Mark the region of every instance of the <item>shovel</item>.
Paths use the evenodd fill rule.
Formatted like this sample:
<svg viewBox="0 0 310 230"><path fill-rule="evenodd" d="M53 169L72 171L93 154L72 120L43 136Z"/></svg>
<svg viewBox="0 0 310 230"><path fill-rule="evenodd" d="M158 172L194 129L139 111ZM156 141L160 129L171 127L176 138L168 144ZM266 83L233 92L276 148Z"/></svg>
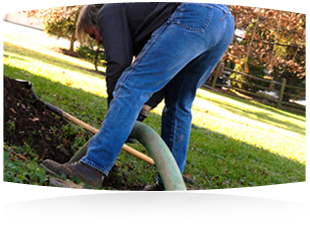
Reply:
<svg viewBox="0 0 310 230"><path fill-rule="evenodd" d="M31 90L32 95L35 99L40 101L49 109L58 115L72 122L77 125L81 126L86 130L94 134L96 134L99 130L87 124L75 117L56 107L51 104L44 101L39 98L33 90L32 83L28 81L20 80L16 80L22 83L24 83L24 85L27 90ZM122 150L123 150L132 155L152 165L156 165L153 159L138 151L125 144L122 146ZM184 175L182 175L184 181L188 183L193 184L195 183L195 181L189 178Z"/></svg>
<svg viewBox="0 0 310 230"><path fill-rule="evenodd" d="M32 94L35 99L40 101L49 109L58 115L72 122L77 125L81 126L86 130L94 134L96 134L99 130L87 124L75 117L56 107L40 99L33 90L32 83L28 81L20 80L16 80L18 81L24 84L24 85L27 90L31 90ZM138 151L125 144L124 144L122 148L123 150L132 155L152 165L156 165L153 159Z"/></svg>

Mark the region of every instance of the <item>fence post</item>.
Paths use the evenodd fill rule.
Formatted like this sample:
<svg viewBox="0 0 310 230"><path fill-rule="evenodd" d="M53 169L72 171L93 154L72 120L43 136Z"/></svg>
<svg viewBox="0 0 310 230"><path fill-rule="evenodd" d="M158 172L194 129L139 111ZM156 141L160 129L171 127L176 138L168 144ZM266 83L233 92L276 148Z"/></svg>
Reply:
<svg viewBox="0 0 310 230"><path fill-rule="evenodd" d="M284 91L286 84L286 80L284 77L283 80L281 87L280 94L279 95L277 107L279 108L281 104L283 97Z"/></svg>
<svg viewBox="0 0 310 230"><path fill-rule="evenodd" d="M222 66L222 61L220 61L217 66L213 81L212 80L212 84L211 87L214 88L215 88L216 83L220 70Z"/></svg>

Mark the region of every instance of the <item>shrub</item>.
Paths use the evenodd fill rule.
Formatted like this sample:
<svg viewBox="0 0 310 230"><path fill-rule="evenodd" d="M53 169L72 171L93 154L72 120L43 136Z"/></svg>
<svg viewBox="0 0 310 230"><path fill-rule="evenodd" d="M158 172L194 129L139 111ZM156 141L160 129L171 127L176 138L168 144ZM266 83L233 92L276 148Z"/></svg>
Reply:
<svg viewBox="0 0 310 230"><path fill-rule="evenodd" d="M269 87L270 83L254 79L247 76L242 75L240 74L234 73L229 77L231 78L245 82L247 83L240 83L232 81L232 85L235 87L249 91L254 93L261 89L257 87L245 84L248 83L257 85L265 87ZM247 74L258 78L262 78L263 79L265 75L263 66L253 65L249 60L248 64L248 68L249 70ZM245 67L240 64L236 64L234 71L243 72L244 68Z"/></svg>
<svg viewBox="0 0 310 230"><path fill-rule="evenodd" d="M93 63L95 67L96 70L98 70L98 66L105 66L106 64L105 57L105 53L103 49L103 48L96 46L96 42L95 41L91 41L87 44L89 45L82 45L78 47L76 51L79 57L83 58L88 61Z"/></svg>

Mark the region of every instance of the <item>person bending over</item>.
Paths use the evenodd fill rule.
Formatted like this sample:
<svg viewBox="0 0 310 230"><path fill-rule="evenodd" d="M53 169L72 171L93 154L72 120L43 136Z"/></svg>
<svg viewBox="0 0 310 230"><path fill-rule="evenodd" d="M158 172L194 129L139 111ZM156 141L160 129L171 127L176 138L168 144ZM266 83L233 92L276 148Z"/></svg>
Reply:
<svg viewBox="0 0 310 230"><path fill-rule="evenodd" d="M79 162L60 164L51 160L45 160L42 164L47 170L58 174L64 174L69 177L75 176L87 184L97 187L101 187L105 176L109 173L123 145L129 136L141 109L152 97L155 93L164 89L165 106L162 113L161 130L161 137L167 145L173 155L181 173L185 167L186 158L191 129L192 114L191 109L197 90L206 80L226 51L231 42L234 32L234 20L227 6L220 4L196 3L117 3L113 4L106 4L100 7L93 5L83 6L76 29L80 39L85 36L89 36L95 39L98 44L103 44L106 51L108 89L109 93L109 108L99 131L90 142L86 154ZM143 190L165 190L161 179L158 175L155 184L147 186ZM131 65L133 55L137 56Z"/></svg>

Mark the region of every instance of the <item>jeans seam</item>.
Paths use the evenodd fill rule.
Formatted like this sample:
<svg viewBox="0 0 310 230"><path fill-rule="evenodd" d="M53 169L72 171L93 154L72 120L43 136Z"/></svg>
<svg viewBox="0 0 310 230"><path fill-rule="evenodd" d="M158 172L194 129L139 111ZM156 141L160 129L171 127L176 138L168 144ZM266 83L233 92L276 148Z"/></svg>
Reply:
<svg viewBox="0 0 310 230"><path fill-rule="evenodd" d="M224 24L222 32L220 39L218 39L217 43L210 48L211 49L212 49L219 44L221 40L222 40L226 30L227 22L225 19L224 21L222 21Z"/></svg>
<svg viewBox="0 0 310 230"><path fill-rule="evenodd" d="M176 21L174 23L175 14L177 13L178 9L174 12L169 20L169 22L171 22L173 24L180 26L180 27L189 31L196 32L204 33L210 25L213 13L213 5L210 4L208 7L209 7L211 11L206 19L204 26L202 28L200 27L198 28L190 27L181 23L182 22ZM197 3L190 3L191 5L195 5L199 6L201 4ZM184 13L180 12L180 18L183 14Z"/></svg>
<svg viewBox="0 0 310 230"><path fill-rule="evenodd" d="M173 119L173 122L171 126L171 132L172 130L170 139L171 141L171 151L173 155L174 150L174 146L176 137L175 137L174 133L176 128L175 127L175 119ZM183 82L184 77L182 77L182 81L179 81L177 94L176 94L174 98L175 100L173 101L177 102L177 101L179 97L181 85L182 85L181 82ZM174 102L173 112L174 116L176 112L176 107L177 103L175 103Z"/></svg>

